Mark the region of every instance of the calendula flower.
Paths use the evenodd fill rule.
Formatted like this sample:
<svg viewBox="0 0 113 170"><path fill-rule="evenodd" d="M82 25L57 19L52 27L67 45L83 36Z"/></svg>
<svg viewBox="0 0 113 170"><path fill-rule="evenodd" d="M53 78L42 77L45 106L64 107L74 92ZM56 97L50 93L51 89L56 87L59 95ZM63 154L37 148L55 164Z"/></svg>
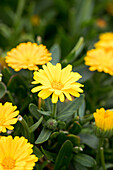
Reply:
<svg viewBox="0 0 113 170"><path fill-rule="evenodd" d="M99 38L101 39L96 43L93 45L97 48L103 48L107 50L108 51L112 50L113 52L113 33L112 32L108 32L106 33L100 34Z"/></svg>
<svg viewBox="0 0 113 170"><path fill-rule="evenodd" d="M104 71L106 73L110 73L108 74L113 75L113 51L107 51L103 49L99 48L101 49L93 49L87 52L87 54L85 58L85 64L89 66L90 66L89 69L90 71L94 71L96 70L100 72Z"/></svg>
<svg viewBox="0 0 113 170"><path fill-rule="evenodd" d="M20 137L16 136L13 140L12 136L7 136L9 137L1 137L0 140L0 170L32 170L35 164L38 160L38 158L34 155L32 154L33 150L32 149L33 145L27 142L29 141L23 137Z"/></svg>
<svg viewBox="0 0 113 170"><path fill-rule="evenodd" d="M38 83L42 84L36 87L35 87L31 90L33 94L34 93L40 91L37 95L43 99L44 99L48 98L52 93L52 103L57 103L59 96L60 101L63 102L64 102L64 94L70 101L72 100L71 95L76 96L74 97L78 97L80 96L79 92L81 92L82 94L83 90L79 87L83 87L83 85L79 83L75 82L77 81L82 77L79 73L75 72L71 72L72 70L72 66L70 65L66 66L65 68L61 69L61 65L62 64L58 63L55 65L50 64L52 63L47 63L47 67L46 65L41 66L44 68L42 69L41 69L37 72L36 70L34 73L34 80L36 80L31 83L34 84L40 84Z"/></svg>
<svg viewBox="0 0 113 170"><path fill-rule="evenodd" d="M107 24L105 20L100 18L99 17L96 21L96 25L100 28L106 28Z"/></svg>
<svg viewBox="0 0 113 170"><path fill-rule="evenodd" d="M31 22L33 26L38 26L40 22L40 19L38 15L33 15L31 18Z"/></svg>
<svg viewBox="0 0 113 170"><path fill-rule="evenodd" d="M2 132L6 132L6 129L13 130L14 128L15 127L11 126L17 122L17 118L16 117L19 113L19 111L15 109L17 109L17 106L13 106L12 103L8 102L6 102L3 106L1 102L0 105L0 134Z"/></svg>
<svg viewBox="0 0 113 170"><path fill-rule="evenodd" d="M111 41L109 40L113 41L113 33L111 32L108 32L100 34L99 39L105 41Z"/></svg>
<svg viewBox="0 0 113 170"><path fill-rule="evenodd" d="M9 66L15 70L16 71L20 71L22 69L37 70L39 69L37 65L42 65L46 63L52 59L50 56L51 56L51 52L50 54L46 47L47 46L41 45L43 44L39 45L35 43L28 42L26 43L22 43L17 46L17 47L12 49L11 51L7 52L6 61L7 64L8 62L8 66Z"/></svg>
<svg viewBox="0 0 113 170"><path fill-rule="evenodd" d="M94 114L93 114L95 119L95 123L97 127L105 131L108 131L113 129L113 111L109 110L106 110L103 108L99 109L98 108Z"/></svg>

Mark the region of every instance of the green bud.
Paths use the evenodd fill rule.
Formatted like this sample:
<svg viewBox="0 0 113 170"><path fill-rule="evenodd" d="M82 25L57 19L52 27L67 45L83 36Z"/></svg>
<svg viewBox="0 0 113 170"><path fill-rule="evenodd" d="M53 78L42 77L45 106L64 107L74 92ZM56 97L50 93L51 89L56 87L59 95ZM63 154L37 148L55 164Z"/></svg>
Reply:
<svg viewBox="0 0 113 170"><path fill-rule="evenodd" d="M99 128L95 125L93 126L94 130L94 131L97 137L104 138L110 138L113 134L113 129L111 130L103 130L100 128Z"/></svg>
<svg viewBox="0 0 113 170"><path fill-rule="evenodd" d="M58 121L58 128L61 129L65 129L66 125L66 123L62 121Z"/></svg>
<svg viewBox="0 0 113 170"><path fill-rule="evenodd" d="M57 128L57 121L54 119L49 119L46 123L46 127L49 129L54 130Z"/></svg>

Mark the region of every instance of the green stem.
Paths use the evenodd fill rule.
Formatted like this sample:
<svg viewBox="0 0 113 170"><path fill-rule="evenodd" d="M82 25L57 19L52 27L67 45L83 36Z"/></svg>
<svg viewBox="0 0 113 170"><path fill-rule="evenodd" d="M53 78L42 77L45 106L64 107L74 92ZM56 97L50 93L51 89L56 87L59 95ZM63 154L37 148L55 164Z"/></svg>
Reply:
<svg viewBox="0 0 113 170"><path fill-rule="evenodd" d="M106 170L105 165L104 156L103 149L102 145L103 145L104 138L99 138L99 145L96 157L96 161L98 166L100 165L100 161L101 162L103 169L104 170Z"/></svg>
<svg viewBox="0 0 113 170"><path fill-rule="evenodd" d="M83 45L84 39L83 37L80 37L79 40L76 45L72 50L71 53L76 52L78 50L80 50L78 49L82 46L80 45Z"/></svg>
<svg viewBox="0 0 113 170"><path fill-rule="evenodd" d="M91 115L90 115L87 117L80 118L80 123L83 125L88 122L92 120L93 118L94 120L94 117L92 113Z"/></svg>
<svg viewBox="0 0 113 170"><path fill-rule="evenodd" d="M30 130L28 125L24 118L20 115L18 115L18 119L19 121L22 125L24 130L24 134L25 138L29 139L30 141Z"/></svg>
<svg viewBox="0 0 113 170"><path fill-rule="evenodd" d="M53 108L52 117L56 117L56 113L57 105L55 102L53 105Z"/></svg>
<svg viewBox="0 0 113 170"><path fill-rule="evenodd" d="M101 162L103 169L103 170L107 170L105 166L104 154L104 150L102 146L100 149Z"/></svg>

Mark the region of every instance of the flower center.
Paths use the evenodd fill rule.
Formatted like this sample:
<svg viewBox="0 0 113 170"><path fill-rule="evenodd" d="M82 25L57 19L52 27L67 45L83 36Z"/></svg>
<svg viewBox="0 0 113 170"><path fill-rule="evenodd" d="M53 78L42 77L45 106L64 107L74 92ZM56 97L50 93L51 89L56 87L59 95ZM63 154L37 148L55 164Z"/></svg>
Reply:
<svg viewBox="0 0 113 170"><path fill-rule="evenodd" d="M51 83L52 88L55 89L60 90L64 87L63 86L60 82L55 82L55 81Z"/></svg>
<svg viewBox="0 0 113 170"><path fill-rule="evenodd" d="M8 157L4 159L2 163L2 165L5 170L12 170L15 166L15 160L10 157Z"/></svg>

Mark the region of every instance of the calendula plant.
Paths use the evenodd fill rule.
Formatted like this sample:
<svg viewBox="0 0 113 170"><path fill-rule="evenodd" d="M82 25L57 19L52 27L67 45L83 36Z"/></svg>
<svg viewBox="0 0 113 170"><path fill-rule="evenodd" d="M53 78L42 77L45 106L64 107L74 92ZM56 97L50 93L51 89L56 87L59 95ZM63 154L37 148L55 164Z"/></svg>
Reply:
<svg viewBox="0 0 113 170"><path fill-rule="evenodd" d="M4 0L0 2L0 83L0 170L78 170L109 170L113 168L112 159L113 161L113 153L112 149L113 143L113 89L113 61L113 33L111 32L112 24L112 1L100 0L76 0L72 1L48 0L45 4L45 0L39 2L34 0L30 1L20 0L16 1L12 0L12 5L10 0L6 5Z"/></svg>

